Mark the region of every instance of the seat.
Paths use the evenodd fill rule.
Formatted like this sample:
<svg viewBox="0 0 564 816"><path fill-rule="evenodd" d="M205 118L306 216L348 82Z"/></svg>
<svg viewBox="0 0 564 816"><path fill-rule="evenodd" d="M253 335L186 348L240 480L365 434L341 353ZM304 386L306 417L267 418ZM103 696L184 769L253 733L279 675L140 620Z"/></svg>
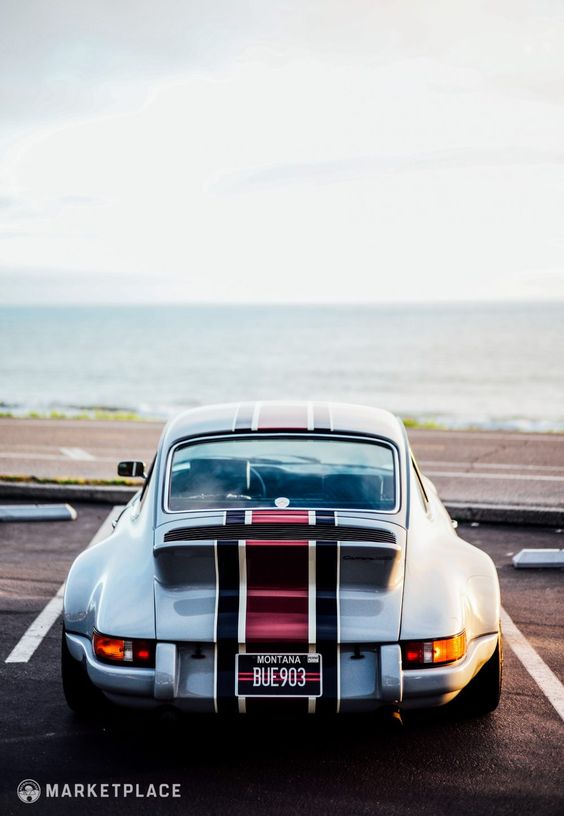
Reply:
<svg viewBox="0 0 564 816"><path fill-rule="evenodd" d="M383 483L382 476L375 474L337 474L325 476L324 487L326 492L337 504L342 503L346 506L358 508L363 507L377 509L381 504Z"/></svg>
<svg viewBox="0 0 564 816"><path fill-rule="evenodd" d="M172 477L171 492L171 498L195 496L216 496L225 498L229 494L241 495L249 493L247 460L231 459L191 459L189 469L184 469L174 473Z"/></svg>

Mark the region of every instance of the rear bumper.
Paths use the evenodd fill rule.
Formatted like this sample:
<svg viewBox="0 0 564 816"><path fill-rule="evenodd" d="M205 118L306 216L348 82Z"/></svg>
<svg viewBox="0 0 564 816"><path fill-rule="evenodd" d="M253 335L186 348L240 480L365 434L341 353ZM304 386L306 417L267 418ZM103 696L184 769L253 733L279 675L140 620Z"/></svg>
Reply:
<svg viewBox="0 0 564 816"><path fill-rule="evenodd" d="M358 653L345 643L340 648L339 696L334 709L342 713L358 713L374 711L386 705L396 705L404 709L438 706L449 702L465 687L495 651L498 635L494 633L473 639L463 659L447 666L415 670L402 670L400 647L396 644L378 646L368 645ZM199 644L197 654L192 644L159 643L157 647L156 669L114 666L99 662L93 654L89 639L81 635L66 633L67 642L71 656L84 664L90 679L111 701L124 706L140 708L155 708L166 705L188 712L214 713L217 709L215 698L215 653L213 644ZM238 707L244 712L245 705Z"/></svg>
<svg viewBox="0 0 564 816"><path fill-rule="evenodd" d="M463 659L447 666L418 670L403 670L403 695L402 708L423 708L445 704L454 698L472 679L493 654L496 648L498 637L497 632L477 638L470 642L467 653Z"/></svg>

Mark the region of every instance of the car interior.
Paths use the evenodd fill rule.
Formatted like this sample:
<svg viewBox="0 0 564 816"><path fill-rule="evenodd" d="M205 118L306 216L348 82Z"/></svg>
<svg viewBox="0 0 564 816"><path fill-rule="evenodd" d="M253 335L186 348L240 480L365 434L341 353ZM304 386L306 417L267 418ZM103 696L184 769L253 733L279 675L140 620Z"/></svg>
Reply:
<svg viewBox="0 0 564 816"><path fill-rule="evenodd" d="M194 502L210 506L210 499L223 506L240 506L245 503L265 505L273 504L278 497L286 497L292 506L331 506L383 510L392 510L395 502L394 472L381 468L354 466L340 466L340 472L330 465L318 463L284 463L226 457L222 458L194 458L173 468L170 491L170 510L194 509Z"/></svg>

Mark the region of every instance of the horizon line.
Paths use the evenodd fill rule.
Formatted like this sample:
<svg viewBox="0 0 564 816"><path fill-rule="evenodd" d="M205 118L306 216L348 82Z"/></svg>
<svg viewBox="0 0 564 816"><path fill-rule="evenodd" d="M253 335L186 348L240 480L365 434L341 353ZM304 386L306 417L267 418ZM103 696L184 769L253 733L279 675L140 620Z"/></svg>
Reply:
<svg viewBox="0 0 564 816"><path fill-rule="evenodd" d="M0 308L23 307L49 308L54 307L86 307L105 308L128 307L198 307L221 306L246 307L253 306L285 306L331 308L363 308L397 306L421 306L498 305L564 305L564 295L558 297L480 298L470 298L427 300L408 299L400 300L347 301L291 300L250 300L246 301L230 300L202 300L162 301L156 302L148 300L130 301L108 301L66 300L45 302L39 301L32 302L18 301L0 302Z"/></svg>

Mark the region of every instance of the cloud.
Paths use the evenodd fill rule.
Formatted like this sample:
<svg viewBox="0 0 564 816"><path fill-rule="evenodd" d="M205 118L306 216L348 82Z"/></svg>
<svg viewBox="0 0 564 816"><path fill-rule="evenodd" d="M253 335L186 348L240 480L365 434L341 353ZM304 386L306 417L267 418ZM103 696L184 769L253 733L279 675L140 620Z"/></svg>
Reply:
<svg viewBox="0 0 564 816"><path fill-rule="evenodd" d="M22 203L20 199L16 196L12 195L4 195L0 197L0 210L7 211L11 211L20 207Z"/></svg>
<svg viewBox="0 0 564 816"><path fill-rule="evenodd" d="M259 57L266 66L310 57L327 64L386 65L402 60L425 59L440 61L459 71L479 71L483 82L508 94L519 93L560 101L564 86L564 5L546 0L496 0L479 6L472 0L434 0L418 5L409 0L375 3L371 0L318 0L257 3L252 0L214 0L204 3L193 0L130 0L77 3L73 0L3 0L0 9L0 106L4 129L68 120L95 113L133 110L141 105L154 84L174 78L228 72L238 63Z"/></svg>
<svg viewBox="0 0 564 816"><path fill-rule="evenodd" d="M496 167L533 167L541 165L564 165L564 151L520 148L495 148L491 149L468 148L456 150L434 151L404 156L396 155L365 156L329 161L276 165L220 176L213 180L207 188L208 192L234 194L295 185L337 184L387 173L402 173Z"/></svg>
<svg viewBox="0 0 564 816"><path fill-rule="evenodd" d="M72 269L62 270L40 267L16 267L0 266L0 305L26 304L43 305L62 303L97 303L109 305L115 302L134 303L159 302L173 302L178 293L177 283L164 275L157 280L153 275L137 274L135 281L136 286L132 287L131 277L118 272L102 272L91 269Z"/></svg>
<svg viewBox="0 0 564 816"><path fill-rule="evenodd" d="M34 125L83 117L93 112L107 113L133 109L143 103L153 83L189 72L212 71L234 59L244 47L255 4L251 2L233 3L228 0L216 0L209 4L184 0L163 0L157 5L151 0L128 0L118 3L101 0L95 3L77 3L72 0L56 0L47 4L41 0L3 0L0 11L0 103L4 128ZM267 29L274 30L276 15L268 14L265 21Z"/></svg>
<svg viewBox="0 0 564 816"><path fill-rule="evenodd" d="M543 0L494 0L490 3L350 0L271 3L179 0L82 3L4 0L0 25L0 139L10 146L0 162L1 232L4 263L13 271L2 280L23 298L33 290L20 283L30 270L45 266L45 276L36 278L37 296L92 299L223 300L386 300L524 296L531 289L522 276L528 269L564 269L564 248L558 241L563 216L564 72L564 6Z"/></svg>

